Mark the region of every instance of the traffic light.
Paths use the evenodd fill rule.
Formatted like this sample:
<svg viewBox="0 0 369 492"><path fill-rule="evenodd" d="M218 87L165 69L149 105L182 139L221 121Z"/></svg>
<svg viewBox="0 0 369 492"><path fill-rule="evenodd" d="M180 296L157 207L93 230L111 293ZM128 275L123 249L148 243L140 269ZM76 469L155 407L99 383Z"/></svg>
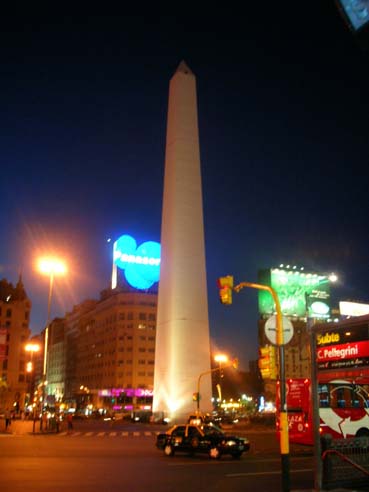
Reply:
<svg viewBox="0 0 369 492"><path fill-rule="evenodd" d="M258 364L261 375L263 379L271 377L270 376L270 366L269 347L267 346L263 347L259 347L259 357Z"/></svg>
<svg viewBox="0 0 369 492"><path fill-rule="evenodd" d="M194 392L193 395L193 401L197 401L195 402L199 401L199 394L198 392Z"/></svg>
<svg viewBox="0 0 369 492"><path fill-rule="evenodd" d="M27 362L26 365L26 372L30 373L31 372L33 371L33 363L31 362Z"/></svg>
<svg viewBox="0 0 369 492"><path fill-rule="evenodd" d="M277 348L274 346L270 345L269 348L270 368L270 379L277 380L278 378L278 374L277 355Z"/></svg>
<svg viewBox="0 0 369 492"><path fill-rule="evenodd" d="M277 363L276 358L276 348L270 344L269 346L259 347L259 358L258 363L261 375L263 379L277 379L278 373Z"/></svg>
<svg viewBox="0 0 369 492"><path fill-rule="evenodd" d="M222 305L223 304L229 305L232 304L232 300L233 280L233 276L229 275L224 277L219 277L217 283L219 290L219 294Z"/></svg>

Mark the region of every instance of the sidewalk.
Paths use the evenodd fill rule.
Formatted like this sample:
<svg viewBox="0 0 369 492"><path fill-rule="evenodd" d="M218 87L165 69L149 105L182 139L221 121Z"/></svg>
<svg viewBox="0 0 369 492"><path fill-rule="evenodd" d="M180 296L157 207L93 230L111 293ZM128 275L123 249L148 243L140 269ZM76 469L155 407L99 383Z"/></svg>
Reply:
<svg viewBox="0 0 369 492"><path fill-rule="evenodd" d="M9 426L6 432L5 427L5 421L0 421L0 435L13 435L36 434L51 434L49 433L56 434L55 430L51 430L41 431L40 428L40 422L38 419L34 424L34 420L21 420L15 419L17 420L12 420L10 427Z"/></svg>

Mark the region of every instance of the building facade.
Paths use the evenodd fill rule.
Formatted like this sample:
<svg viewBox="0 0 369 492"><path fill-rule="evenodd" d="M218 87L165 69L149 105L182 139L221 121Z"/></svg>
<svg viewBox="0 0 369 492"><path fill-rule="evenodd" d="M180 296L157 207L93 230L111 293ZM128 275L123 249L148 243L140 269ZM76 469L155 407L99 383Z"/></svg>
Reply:
<svg viewBox="0 0 369 492"><path fill-rule="evenodd" d="M26 365L29 357L25 350L25 345L30 335L29 323L31 308L31 302L28 298L23 285L21 277L20 277L15 287L5 279L0 280L0 362L1 366L0 395L0 410L10 409L18 412L24 409L25 401L29 383L29 377L27 377Z"/></svg>
<svg viewBox="0 0 369 492"><path fill-rule="evenodd" d="M151 402L154 375L157 296L156 292L145 292L134 290L118 289L103 291L99 301L93 300L86 301L76 306L61 320L53 320L48 351L48 393L76 407L84 407L120 410L139 408L143 397Z"/></svg>

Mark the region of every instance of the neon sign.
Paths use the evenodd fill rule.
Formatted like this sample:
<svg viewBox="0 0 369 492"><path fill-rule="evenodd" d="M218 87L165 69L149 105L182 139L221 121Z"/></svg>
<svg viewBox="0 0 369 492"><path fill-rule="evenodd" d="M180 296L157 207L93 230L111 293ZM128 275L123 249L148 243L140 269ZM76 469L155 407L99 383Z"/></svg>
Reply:
<svg viewBox="0 0 369 492"><path fill-rule="evenodd" d="M320 334L317 335L317 345L330 344L336 343L340 341L340 335L337 333L331 332L333 333L325 333L324 335Z"/></svg>
<svg viewBox="0 0 369 492"><path fill-rule="evenodd" d="M151 287L154 283L159 281L160 271L160 258L161 248L159 243L152 241L148 241L143 243L138 247L135 239L128 235L123 235L114 243L113 254L113 267L116 266L124 271L127 282L133 287L141 290L145 290Z"/></svg>

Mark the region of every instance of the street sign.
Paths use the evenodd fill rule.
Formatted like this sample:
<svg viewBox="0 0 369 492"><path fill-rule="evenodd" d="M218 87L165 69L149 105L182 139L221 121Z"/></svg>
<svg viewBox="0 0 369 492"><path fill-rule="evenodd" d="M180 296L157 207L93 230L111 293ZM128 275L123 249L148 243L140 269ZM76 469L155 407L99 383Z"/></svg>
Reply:
<svg viewBox="0 0 369 492"><path fill-rule="evenodd" d="M276 319L276 315L273 315L266 321L265 326L265 334L268 339L273 345L277 345L277 340ZM282 315L283 339L283 346L290 342L293 336L293 326L290 320L286 317Z"/></svg>

